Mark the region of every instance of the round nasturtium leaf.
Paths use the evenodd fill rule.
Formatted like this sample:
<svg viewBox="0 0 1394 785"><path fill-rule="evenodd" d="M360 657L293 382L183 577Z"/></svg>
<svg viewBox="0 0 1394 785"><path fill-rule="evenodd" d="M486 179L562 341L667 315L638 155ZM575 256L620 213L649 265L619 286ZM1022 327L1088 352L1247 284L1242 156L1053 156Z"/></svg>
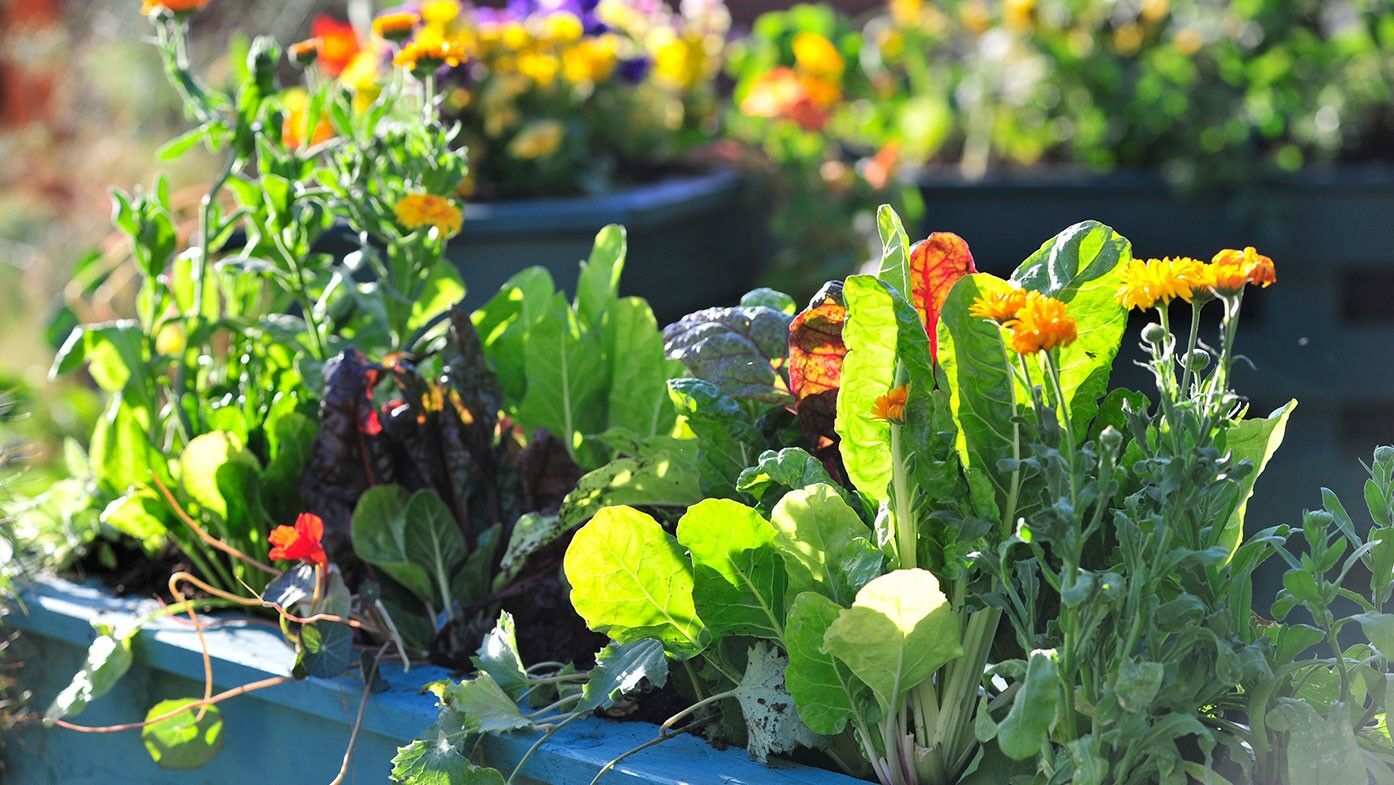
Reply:
<svg viewBox="0 0 1394 785"><path fill-rule="evenodd" d="M199 711L196 707L159 722L146 726L142 731L142 740L152 759L162 768L180 770L196 769L208 763L221 749L224 743L222 718L217 706L208 706L201 720L197 719ZM196 703L196 699L183 698L162 701L150 709L146 716L146 721L168 714L180 708Z"/></svg>

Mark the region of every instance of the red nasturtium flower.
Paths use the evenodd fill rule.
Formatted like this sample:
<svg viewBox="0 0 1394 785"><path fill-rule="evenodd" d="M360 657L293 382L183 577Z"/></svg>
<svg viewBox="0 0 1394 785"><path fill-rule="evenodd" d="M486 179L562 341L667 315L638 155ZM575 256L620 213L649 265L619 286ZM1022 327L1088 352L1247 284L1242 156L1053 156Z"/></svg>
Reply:
<svg viewBox="0 0 1394 785"><path fill-rule="evenodd" d="M296 560L313 562L321 566L327 565L327 556L321 543L324 532L324 524L320 517L311 513L302 513L298 517L294 526L282 525L275 528L267 538L272 545L268 558L273 561L280 560Z"/></svg>
<svg viewBox="0 0 1394 785"><path fill-rule="evenodd" d="M322 71L329 77L337 77L361 49L358 36L352 25L328 15L320 15L312 22L311 34L320 41L318 53L318 63Z"/></svg>

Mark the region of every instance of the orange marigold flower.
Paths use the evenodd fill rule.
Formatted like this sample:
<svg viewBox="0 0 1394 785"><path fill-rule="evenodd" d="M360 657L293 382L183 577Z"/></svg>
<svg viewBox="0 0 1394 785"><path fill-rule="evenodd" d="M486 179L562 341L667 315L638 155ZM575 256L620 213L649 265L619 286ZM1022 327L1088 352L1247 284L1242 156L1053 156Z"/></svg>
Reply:
<svg viewBox="0 0 1394 785"><path fill-rule="evenodd" d="M372 21L372 30L374 34L386 40L395 41L405 40L422 20L418 14L409 12L397 12L380 15Z"/></svg>
<svg viewBox="0 0 1394 785"><path fill-rule="evenodd" d="M143 0L142 13L147 16L163 11L179 14L188 13L199 10L206 6L210 0Z"/></svg>
<svg viewBox="0 0 1394 785"><path fill-rule="evenodd" d="M1272 259L1257 252L1254 247L1250 246L1242 250L1226 249L1219 252L1213 257L1211 264L1206 266L1206 282L1217 294L1232 294L1238 292L1247 284L1265 288L1276 282L1276 270Z"/></svg>
<svg viewBox="0 0 1394 785"><path fill-rule="evenodd" d="M433 225L444 237L450 237L458 233L462 226L462 210L447 198L431 194L409 194L397 202L394 209L398 221L407 229L416 229Z"/></svg>
<svg viewBox="0 0 1394 785"><path fill-rule="evenodd" d="M990 319L1000 324L1005 324L1013 320L1029 298L1030 293L1025 290L1014 287L1005 287L998 291L986 293L976 298L970 307L969 315L978 318Z"/></svg>
<svg viewBox="0 0 1394 785"><path fill-rule="evenodd" d="M762 74L753 82L740 104L740 111L750 117L791 120L807 131L817 131L825 126L831 115L830 107L838 99L840 91L836 84L819 78L802 75L788 67L779 67Z"/></svg>
<svg viewBox="0 0 1394 785"><path fill-rule="evenodd" d="M405 45L394 58L393 63L418 75L433 72L442 66L457 67L465 60L466 53L461 42L451 40L428 42L414 41Z"/></svg>
<svg viewBox="0 0 1394 785"><path fill-rule="evenodd" d="M311 513L302 513L298 517L293 527L286 525L277 526L267 537L272 546L268 556L269 560L295 560L312 562L322 567L328 564L327 557L321 542L324 534L324 524L320 517Z"/></svg>
<svg viewBox="0 0 1394 785"><path fill-rule="evenodd" d="M874 418L902 425L905 421L905 411L908 398L908 383L892 389L888 394L879 397L873 402L872 414Z"/></svg>
<svg viewBox="0 0 1394 785"><path fill-rule="evenodd" d="M304 89L294 88L283 94L282 100L286 113L282 123L282 143L289 149L317 146L334 138L335 131L326 114L322 113L313 129L309 127L310 97Z"/></svg>
<svg viewBox="0 0 1394 785"><path fill-rule="evenodd" d="M337 77L359 52L361 48L357 33L351 24L339 20L329 15L320 15L312 22L311 35L321 40L318 63L322 71L329 77Z"/></svg>
<svg viewBox="0 0 1394 785"><path fill-rule="evenodd" d="M307 67L315 62L319 55L322 42L319 38L311 38L291 44L287 50L290 60L297 66L303 68Z"/></svg>
<svg viewBox="0 0 1394 785"><path fill-rule="evenodd" d="M1065 303L1052 297L1039 295L1029 296L1014 320L1007 325L1010 333L1009 344L1016 353L1024 355L1066 346L1074 342L1077 336L1076 322L1068 313Z"/></svg>
<svg viewBox="0 0 1394 785"><path fill-rule="evenodd" d="M1161 259L1131 260L1125 270L1122 284L1116 294L1116 301L1127 309L1151 309L1159 302L1166 305L1178 298L1190 302L1195 289L1200 288L1204 282L1201 262L1188 257L1168 258Z"/></svg>

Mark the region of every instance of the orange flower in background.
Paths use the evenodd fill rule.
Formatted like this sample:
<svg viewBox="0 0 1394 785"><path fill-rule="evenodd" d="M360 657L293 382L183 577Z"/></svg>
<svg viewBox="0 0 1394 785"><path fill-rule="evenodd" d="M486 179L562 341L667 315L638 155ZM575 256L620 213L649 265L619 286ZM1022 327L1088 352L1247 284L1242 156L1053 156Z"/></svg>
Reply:
<svg viewBox="0 0 1394 785"><path fill-rule="evenodd" d="M332 78L338 76L361 49L357 33L352 25L328 15L318 15L313 22L311 29L312 35L321 41L319 49L319 64L324 73Z"/></svg>
<svg viewBox="0 0 1394 785"><path fill-rule="evenodd" d="M899 142L892 140L882 146L877 152L874 157L865 162L862 172L864 178L875 190L883 190L891 184L899 165L901 154L901 146Z"/></svg>
<svg viewBox="0 0 1394 785"><path fill-rule="evenodd" d="M318 38L311 38L291 44L287 50L289 58L296 66L304 68L314 63L318 58L322 41Z"/></svg>
<svg viewBox="0 0 1394 785"><path fill-rule="evenodd" d="M1068 313L1065 303L1052 297L1039 295L1028 297L1012 322L1007 325L1010 333L1009 344L1014 352L1024 355L1071 345L1077 338L1077 327L1075 321Z"/></svg>
<svg viewBox="0 0 1394 785"><path fill-rule="evenodd" d="M450 200L444 197L430 194L409 194L398 201L394 209L398 221L407 229L414 229L433 226L446 238L458 233L462 226L463 211Z"/></svg>
<svg viewBox="0 0 1394 785"><path fill-rule="evenodd" d="M1036 293L1013 287L1005 287L998 291L986 293L976 298L970 307L969 315L976 318L990 319L1000 324L1006 324L1014 320L1030 296Z"/></svg>
<svg viewBox="0 0 1394 785"><path fill-rule="evenodd" d="M415 13L405 12L383 14L372 21L372 30L374 34L381 38L392 41L402 40L409 36L421 21L421 17Z"/></svg>
<svg viewBox="0 0 1394 785"><path fill-rule="evenodd" d="M796 123L805 130L812 131L820 130L827 122L830 116L829 106L836 101L840 92L835 84L813 77L802 76L791 68L779 67L760 75L752 85L740 105L740 110L748 116L772 119L787 119Z"/></svg>
<svg viewBox="0 0 1394 785"><path fill-rule="evenodd" d="M905 410L908 398L908 384L893 388L888 394L878 397L873 404L872 414L874 418L902 425L905 421Z"/></svg>
<svg viewBox="0 0 1394 785"><path fill-rule="evenodd" d="M143 0L142 14L148 16L161 11L166 11L174 13L188 13L199 10L206 6L210 0Z"/></svg>
<svg viewBox="0 0 1394 785"><path fill-rule="evenodd" d="M1188 257L1168 258L1161 259L1131 260L1125 270L1122 283L1115 296L1118 303L1127 309L1150 309L1160 302L1164 306L1178 298L1190 302L1195 290L1202 288L1204 283L1203 265L1197 260Z"/></svg>
<svg viewBox="0 0 1394 785"><path fill-rule="evenodd" d="M286 525L277 526L267 537L272 546L269 552L268 559L272 561L283 560L295 560L312 562L322 567L327 565L328 559L321 542L324 534L324 524L320 517L311 513L302 513L298 517L293 527Z"/></svg>
<svg viewBox="0 0 1394 785"><path fill-rule="evenodd" d="M282 143L289 149L317 146L334 138L335 131L326 114L322 112L313 130L309 128L309 114L310 97L304 89L295 88L284 93L282 100L286 113L282 126Z"/></svg>

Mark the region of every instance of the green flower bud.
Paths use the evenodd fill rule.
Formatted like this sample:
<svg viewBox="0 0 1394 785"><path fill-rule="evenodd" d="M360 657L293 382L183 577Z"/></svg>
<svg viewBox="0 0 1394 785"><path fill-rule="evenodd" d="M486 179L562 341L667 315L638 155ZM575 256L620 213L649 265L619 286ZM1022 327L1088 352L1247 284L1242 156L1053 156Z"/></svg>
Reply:
<svg viewBox="0 0 1394 785"><path fill-rule="evenodd" d="M1153 322L1147 325L1142 332L1142 337L1144 341L1151 345L1158 347L1162 346L1166 339L1167 333L1165 329L1158 323Z"/></svg>

